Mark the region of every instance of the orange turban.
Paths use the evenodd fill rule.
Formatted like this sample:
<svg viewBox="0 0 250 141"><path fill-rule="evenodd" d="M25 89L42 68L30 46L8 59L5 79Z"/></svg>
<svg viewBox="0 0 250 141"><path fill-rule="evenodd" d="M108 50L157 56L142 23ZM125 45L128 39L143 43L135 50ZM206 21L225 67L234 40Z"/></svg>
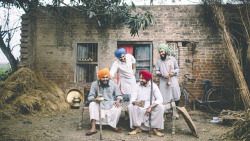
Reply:
<svg viewBox="0 0 250 141"><path fill-rule="evenodd" d="M105 68L101 70L98 72L98 78L101 79L104 75L108 75L106 76L110 77L110 73L108 68Z"/></svg>

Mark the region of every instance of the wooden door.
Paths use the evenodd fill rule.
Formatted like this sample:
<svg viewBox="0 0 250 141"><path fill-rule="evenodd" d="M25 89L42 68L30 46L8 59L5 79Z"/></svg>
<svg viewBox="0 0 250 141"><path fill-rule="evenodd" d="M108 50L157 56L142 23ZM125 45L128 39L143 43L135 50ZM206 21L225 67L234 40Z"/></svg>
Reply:
<svg viewBox="0 0 250 141"><path fill-rule="evenodd" d="M122 45L118 47L118 49L123 48L126 50L126 53L133 55L133 45ZM117 83L119 83L119 72L117 72Z"/></svg>
<svg viewBox="0 0 250 141"><path fill-rule="evenodd" d="M136 80L138 83L139 79L139 73L141 70L145 70L151 73L150 71L151 69L151 58L150 60L151 56L150 49L150 44L136 44L138 45L134 45L134 56L136 59Z"/></svg>

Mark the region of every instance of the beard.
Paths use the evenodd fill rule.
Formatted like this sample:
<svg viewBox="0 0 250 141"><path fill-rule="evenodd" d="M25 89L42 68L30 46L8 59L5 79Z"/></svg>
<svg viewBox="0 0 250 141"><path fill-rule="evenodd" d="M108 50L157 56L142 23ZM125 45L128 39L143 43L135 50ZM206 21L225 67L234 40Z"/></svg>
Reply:
<svg viewBox="0 0 250 141"><path fill-rule="evenodd" d="M126 60L126 58L122 59L124 60L118 59L122 62L125 62Z"/></svg>
<svg viewBox="0 0 250 141"><path fill-rule="evenodd" d="M101 86L105 87L108 86L109 82L109 81L108 79L106 84L105 84L101 81L100 80Z"/></svg>
<svg viewBox="0 0 250 141"><path fill-rule="evenodd" d="M143 87L144 86L148 83L146 82L140 81L140 83Z"/></svg>
<svg viewBox="0 0 250 141"><path fill-rule="evenodd" d="M164 55L165 56L160 55L161 59L161 60L165 60L167 56L166 52Z"/></svg>

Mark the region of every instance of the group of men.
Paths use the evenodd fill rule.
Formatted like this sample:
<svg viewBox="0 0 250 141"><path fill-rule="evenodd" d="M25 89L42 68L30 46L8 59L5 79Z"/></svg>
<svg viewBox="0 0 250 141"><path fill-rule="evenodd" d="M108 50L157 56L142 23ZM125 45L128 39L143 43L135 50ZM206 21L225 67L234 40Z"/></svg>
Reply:
<svg viewBox="0 0 250 141"><path fill-rule="evenodd" d="M149 118L149 114L151 114L151 123L152 133L158 136L164 136L164 134L158 131L164 129L164 113L165 109L162 102L169 103L173 98L177 106L180 98L180 90L178 82L178 77L179 68L176 59L170 55L169 47L165 44L160 44L158 47L158 51L161 57L156 61L155 73L160 77L159 87L154 83L149 83L153 76L147 71L143 70L139 72L139 83L136 83L135 74L135 67L136 59L131 55L126 53L125 49L122 48L115 51L115 55L117 59L113 64L110 70L106 68L99 71L98 76L99 80L92 83L88 98L90 102L89 109L91 124L91 129L85 135L91 135L97 133L96 126L101 120L102 124L111 126L115 132L120 133L121 131L116 127L121 114L121 100L130 101L128 107L128 111L130 122L130 128L133 130L127 134L134 135L141 132L144 130L149 130L150 123ZM119 72L119 81L118 85L112 81L116 72ZM98 92L103 96L104 100L98 99ZM99 103L101 108L101 114L99 117ZM170 85L165 84L170 81Z"/></svg>

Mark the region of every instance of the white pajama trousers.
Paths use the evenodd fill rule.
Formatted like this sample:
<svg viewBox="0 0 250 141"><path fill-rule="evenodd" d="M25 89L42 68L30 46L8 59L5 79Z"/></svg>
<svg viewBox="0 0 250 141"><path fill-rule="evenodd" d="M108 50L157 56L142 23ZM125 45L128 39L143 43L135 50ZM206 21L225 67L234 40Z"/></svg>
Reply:
<svg viewBox="0 0 250 141"><path fill-rule="evenodd" d="M128 106L128 110L130 121L130 128L134 129L135 127L139 127L143 130L149 130L149 116L147 115L145 115L146 109L143 109L136 105L130 104ZM163 117L164 113L164 109L165 109L163 105L162 104L158 104L156 107L152 108L151 115L151 127L159 130L163 130L164 128L164 119Z"/></svg>
<svg viewBox="0 0 250 141"><path fill-rule="evenodd" d="M105 125L109 125L114 128L116 128L117 123L118 124L121 113L121 107L117 108L114 104L113 107L110 109L105 109L101 108L101 116L102 124ZM92 119L96 120L96 124L99 124L99 104L95 102L91 102L89 106L90 122Z"/></svg>

